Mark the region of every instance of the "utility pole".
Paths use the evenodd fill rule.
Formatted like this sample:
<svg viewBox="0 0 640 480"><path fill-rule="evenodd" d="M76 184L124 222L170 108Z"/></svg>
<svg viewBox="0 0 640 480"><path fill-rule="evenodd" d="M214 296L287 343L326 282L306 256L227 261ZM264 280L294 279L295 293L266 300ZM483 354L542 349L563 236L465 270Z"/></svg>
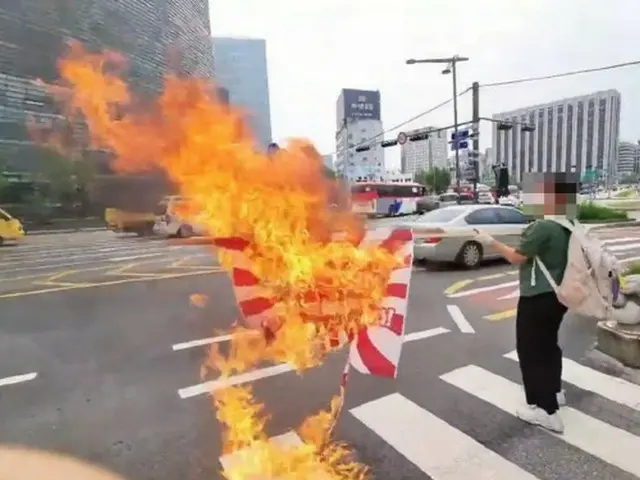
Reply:
<svg viewBox="0 0 640 480"><path fill-rule="evenodd" d="M448 64L442 72L443 75L452 74L453 89L454 131L455 161L456 183L457 194L460 194L460 167L458 141L458 110L457 99L458 95L457 88L457 63L468 61L469 57L462 57L456 54L451 57L443 58L411 59L406 61L406 65L412 65L420 63Z"/></svg>
<svg viewBox="0 0 640 480"><path fill-rule="evenodd" d="M479 176L479 148L480 150L479 141L479 125L480 119L479 94L480 86L478 82L473 82L472 87L472 155L474 159L474 172L473 189L474 201L478 202L477 187Z"/></svg>

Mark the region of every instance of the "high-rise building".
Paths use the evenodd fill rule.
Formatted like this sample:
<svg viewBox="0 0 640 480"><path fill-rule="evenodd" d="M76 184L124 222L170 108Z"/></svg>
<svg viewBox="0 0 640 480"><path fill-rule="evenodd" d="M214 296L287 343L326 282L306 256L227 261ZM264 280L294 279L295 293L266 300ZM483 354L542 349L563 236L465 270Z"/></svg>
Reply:
<svg viewBox="0 0 640 480"><path fill-rule="evenodd" d="M322 155L324 167L330 170L334 170L334 163L333 154Z"/></svg>
<svg viewBox="0 0 640 480"><path fill-rule="evenodd" d="M402 172L414 175L421 171L426 171L434 167L443 168L448 168L448 143L446 130L431 132L426 140L408 141L401 146L401 168ZM408 137L429 132L437 127L426 127L405 132Z"/></svg>
<svg viewBox="0 0 640 480"><path fill-rule="evenodd" d="M618 146L617 161L617 170L618 178L638 173L640 166L640 142L636 143L621 141Z"/></svg>
<svg viewBox="0 0 640 480"><path fill-rule="evenodd" d="M343 89L337 99L336 118L336 160L335 165L337 174L341 176L350 182L365 181L383 181L385 172L384 150L380 144L383 133L381 117L380 92L354 89ZM370 147L367 150L356 152L354 146Z"/></svg>
<svg viewBox="0 0 640 480"><path fill-rule="evenodd" d="M223 87L228 90L230 103L244 110L248 116L247 120L253 131L259 146L265 150L272 141L272 134L269 89L266 49L266 41L262 39L213 37L214 71L215 80Z"/></svg>
<svg viewBox="0 0 640 480"><path fill-rule="evenodd" d="M577 172L581 175L592 169L600 171L607 181L612 181L616 174L616 163L619 132L621 95L617 90L606 90L582 96L564 99L546 104L533 106L492 115L495 121L513 122L513 128L500 131L498 122L493 125L493 145L496 163L507 165L512 182L520 182L524 172ZM531 132L523 131L522 124L535 126L535 130Z"/></svg>
<svg viewBox="0 0 640 480"><path fill-rule="evenodd" d="M92 49L110 49L123 53L129 61L126 75L132 87L140 93L155 94L161 90L163 75L171 70L182 75L212 76L213 58L208 39L210 35L208 0L121 0L116 2L101 0L11 0L0 3L0 147L15 149L31 145L31 138L26 128L27 118L56 122L60 120L59 112L45 90L34 83L37 78L49 83L57 78L56 60L63 54L67 38L76 39ZM14 155L24 162L29 155ZM20 169L26 165L19 164L11 167ZM83 134L80 128L76 133Z"/></svg>

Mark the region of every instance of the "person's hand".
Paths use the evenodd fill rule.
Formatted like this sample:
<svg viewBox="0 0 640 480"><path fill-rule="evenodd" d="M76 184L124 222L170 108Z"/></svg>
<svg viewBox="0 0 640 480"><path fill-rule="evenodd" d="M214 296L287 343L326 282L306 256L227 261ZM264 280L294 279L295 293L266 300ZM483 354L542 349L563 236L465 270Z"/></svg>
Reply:
<svg viewBox="0 0 640 480"><path fill-rule="evenodd" d="M484 231L476 229L474 229L475 234L474 240L484 245L489 245L493 243L495 241L494 238Z"/></svg>

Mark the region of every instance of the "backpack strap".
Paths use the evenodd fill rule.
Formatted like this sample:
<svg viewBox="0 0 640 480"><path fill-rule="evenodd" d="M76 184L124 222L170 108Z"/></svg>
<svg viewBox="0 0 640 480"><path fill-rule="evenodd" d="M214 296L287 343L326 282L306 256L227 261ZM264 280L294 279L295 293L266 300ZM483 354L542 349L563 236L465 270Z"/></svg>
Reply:
<svg viewBox="0 0 640 480"><path fill-rule="evenodd" d="M532 278L531 285L535 286L536 282L535 273L536 264L539 267L543 274L546 279L556 294L558 290L558 286L557 284L551 275L545 264L544 264L538 256L536 256L533 261L532 270Z"/></svg>

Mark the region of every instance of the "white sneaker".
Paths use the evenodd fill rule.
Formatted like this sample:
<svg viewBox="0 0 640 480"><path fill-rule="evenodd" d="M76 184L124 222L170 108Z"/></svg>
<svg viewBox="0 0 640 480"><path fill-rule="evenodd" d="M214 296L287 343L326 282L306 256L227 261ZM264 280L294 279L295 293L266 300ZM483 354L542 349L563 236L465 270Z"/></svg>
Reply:
<svg viewBox="0 0 640 480"><path fill-rule="evenodd" d="M564 427L562 420L557 412L550 415L542 409L536 406L529 406L526 408L521 409L516 412L517 417L524 421L533 425L536 425L556 433L563 433Z"/></svg>
<svg viewBox="0 0 640 480"><path fill-rule="evenodd" d="M562 390L556 394L558 406L566 406L567 402L566 398L566 394L565 390Z"/></svg>

